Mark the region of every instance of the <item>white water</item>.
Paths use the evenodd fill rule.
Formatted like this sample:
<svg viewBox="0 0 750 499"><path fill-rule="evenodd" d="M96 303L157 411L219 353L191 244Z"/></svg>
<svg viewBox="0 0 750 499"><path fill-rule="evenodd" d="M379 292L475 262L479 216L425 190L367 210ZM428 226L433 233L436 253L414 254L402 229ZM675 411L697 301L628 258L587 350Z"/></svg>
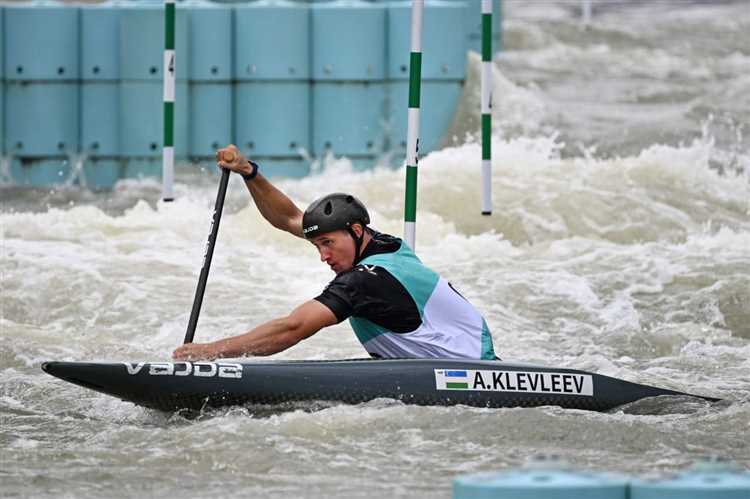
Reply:
<svg viewBox="0 0 750 499"><path fill-rule="evenodd" d="M479 217L480 148L465 133L478 129L478 77L471 78L451 133L457 140L420 161L417 249L424 261L445 276L484 312L501 357L590 370L630 380L728 399L715 405L692 401L599 414L553 408L499 410L411 407L388 401L310 410L262 411L248 407L216 411L194 421L155 413L61 382L39 371L42 360L165 360L184 337L219 176L178 172L175 203L162 204L159 182L122 181L112 194L91 194L68 188L49 192L3 188L0 319L0 491L6 496L190 496L305 497L449 496L451 478L460 473L517 465L536 453L554 453L581 467L646 474L678 469L700 456L716 454L750 467L750 201L748 144L742 124L748 119L748 27L744 5L688 6L678 12L661 4L629 7L613 3L596 13L590 30L582 31L569 4L508 2L506 52L498 58L493 153L494 215ZM209 340L240 332L318 294L332 276L309 244L276 231L262 221L238 179L232 179L196 340ZM367 203L376 229L401 234L404 171L385 167L361 174L341 159L311 178L277 184L301 206L332 190L352 192ZM346 323L326 330L277 357L317 360L364 355Z"/></svg>

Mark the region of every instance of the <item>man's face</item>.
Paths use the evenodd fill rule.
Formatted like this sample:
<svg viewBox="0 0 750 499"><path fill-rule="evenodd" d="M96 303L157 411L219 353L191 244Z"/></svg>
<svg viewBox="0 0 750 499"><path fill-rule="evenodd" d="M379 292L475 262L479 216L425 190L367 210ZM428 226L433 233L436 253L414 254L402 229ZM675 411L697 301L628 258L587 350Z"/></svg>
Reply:
<svg viewBox="0 0 750 499"><path fill-rule="evenodd" d="M339 230L322 234L312 239L311 242L319 252L321 261L329 265L331 269L337 274L350 270L353 266L356 248L355 243L348 231L343 230ZM360 236L361 227L355 224L353 228L356 234Z"/></svg>

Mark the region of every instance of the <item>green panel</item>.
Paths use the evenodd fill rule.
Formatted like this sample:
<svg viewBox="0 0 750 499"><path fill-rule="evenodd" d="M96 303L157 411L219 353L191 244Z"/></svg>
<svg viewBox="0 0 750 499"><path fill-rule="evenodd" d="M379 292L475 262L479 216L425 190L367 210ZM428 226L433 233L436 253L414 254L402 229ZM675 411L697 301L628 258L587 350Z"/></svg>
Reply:
<svg viewBox="0 0 750 499"><path fill-rule="evenodd" d="M492 54L492 14L482 14L482 61L490 61Z"/></svg>
<svg viewBox="0 0 750 499"><path fill-rule="evenodd" d="M406 188L405 211L405 221L410 222L414 222L416 218L417 188L417 166L407 165L406 172Z"/></svg>
<svg viewBox="0 0 750 499"><path fill-rule="evenodd" d="M174 103L170 102L164 102L164 147L170 147L174 145Z"/></svg>
<svg viewBox="0 0 750 499"><path fill-rule="evenodd" d="M419 52L412 52L410 58L410 76L409 99L409 108L419 108L420 106L421 70L421 62L422 54Z"/></svg>
<svg viewBox="0 0 750 499"><path fill-rule="evenodd" d="M483 319L483 323L481 341L482 346L481 357L482 360L496 360L496 355L494 351L492 338L488 327L485 320Z"/></svg>
<svg viewBox="0 0 750 499"><path fill-rule="evenodd" d="M481 116L482 132L482 159L491 159L491 115L486 114Z"/></svg>
<svg viewBox="0 0 750 499"><path fill-rule="evenodd" d="M378 336L386 333L387 331L366 319L354 317L350 317L349 320L351 326L360 342L364 345L369 341Z"/></svg>
<svg viewBox="0 0 750 499"><path fill-rule="evenodd" d="M175 3L167 3L165 6L165 50L175 50Z"/></svg>

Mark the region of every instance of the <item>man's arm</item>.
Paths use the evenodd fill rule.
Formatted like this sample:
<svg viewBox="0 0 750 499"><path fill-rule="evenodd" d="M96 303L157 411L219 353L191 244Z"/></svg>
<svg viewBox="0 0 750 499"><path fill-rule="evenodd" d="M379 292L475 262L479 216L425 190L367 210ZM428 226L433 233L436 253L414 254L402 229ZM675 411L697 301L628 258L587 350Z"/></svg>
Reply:
<svg viewBox="0 0 750 499"><path fill-rule="evenodd" d="M173 356L174 360L211 360L217 358L231 358L249 355L256 356L262 356L271 355L287 349L323 328L338 323L336 317L330 309L316 300L310 300L299 306L286 317L272 320L257 327L244 334L210 343L202 344L191 343L183 345L174 351Z"/></svg>
<svg viewBox="0 0 750 499"><path fill-rule="evenodd" d="M302 211L281 191L259 173L252 179L246 180L245 183L256 205L264 218L275 227L288 232L301 238L303 237L302 226ZM253 167L234 145L230 145L217 151L217 161L219 166L246 175L253 171ZM234 160L230 162L225 162L223 152L234 152Z"/></svg>
<svg viewBox="0 0 750 499"><path fill-rule="evenodd" d="M285 194L278 189L259 173L258 173L254 179L244 181L257 207L266 220L278 229L286 231L298 237L303 238L302 225L302 221L303 213Z"/></svg>

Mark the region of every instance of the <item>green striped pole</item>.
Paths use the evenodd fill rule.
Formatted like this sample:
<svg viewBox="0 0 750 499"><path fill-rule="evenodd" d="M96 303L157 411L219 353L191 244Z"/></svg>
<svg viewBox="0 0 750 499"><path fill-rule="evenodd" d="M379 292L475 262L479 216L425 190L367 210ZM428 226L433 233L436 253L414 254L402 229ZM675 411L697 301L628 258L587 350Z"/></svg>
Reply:
<svg viewBox="0 0 750 499"><path fill-rule="evenodd" d="M492 0L482 0L482 62L481 85L481 125L482 147L482 194L481 203L482 215L492 215L491 156L491 131L492 81Z"/></svg>
<svg viewBox="0 0 750 499"><path fill-rule="evenodd" d="M164 53L163 121L164 125L163 136L162 200L171 202L174 198L173 191L174 169L174 112L175 90L175 5L174 0L165 0L165 48Z"/></svg>
<svg viewBox="0 0 750 499"><path fill-rule="evenodd" d="M415 248L416 226L417 185L418 146L419 139L420 111L421 63L421 56L422 21L424 0L412 0L410 68L406 163L405 219L404 235L406 243L414 252Z"/></svg>

